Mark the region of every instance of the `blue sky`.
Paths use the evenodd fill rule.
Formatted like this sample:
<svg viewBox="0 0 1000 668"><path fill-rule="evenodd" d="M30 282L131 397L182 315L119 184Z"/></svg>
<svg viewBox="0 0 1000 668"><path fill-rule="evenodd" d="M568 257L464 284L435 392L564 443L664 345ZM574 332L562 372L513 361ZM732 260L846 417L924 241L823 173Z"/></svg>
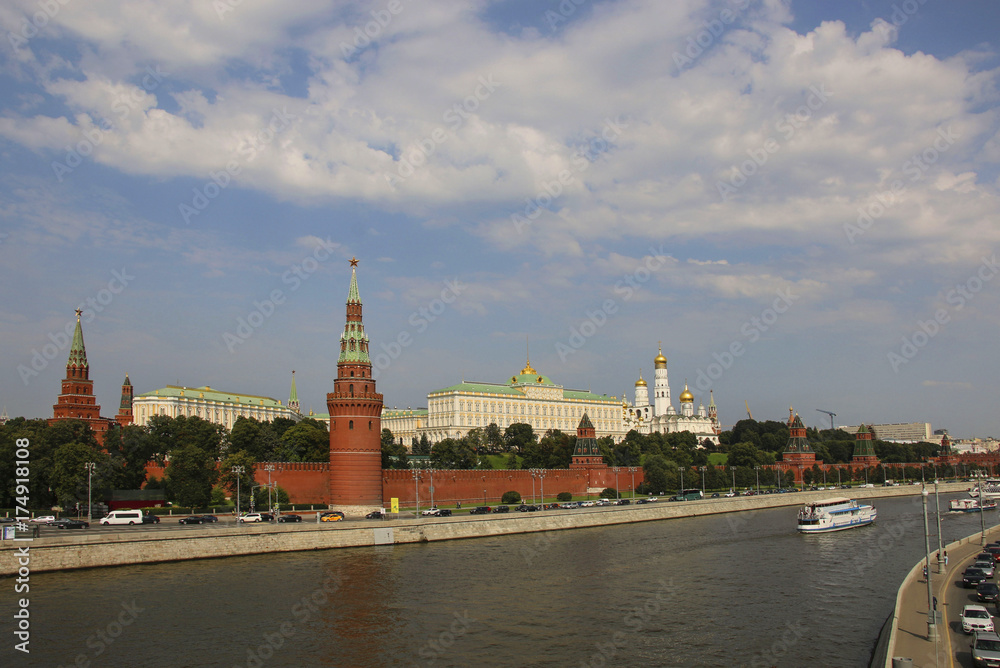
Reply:
<svg viewBox="0 0 1000 668"><path fill-rule="evenodd" d="M675 397L687 381L700 401L712 389L725 426L743 417L746 400L756 418L782 419L792 404L810 426L829 425L819 408L837 412L837 423L927 421L958 436L1000 436L996 399L1000 233L997 2L877 2L486 0L338 2L68 2L49 17L37 2L16 0L0 6L0 338L0 402L11 415L50 416L68 353L60 335L78 305L92 303L83 328L99 403L113 416L125 372L140 394L172 383L286 397L293 368L304 408L323 412L335 369L352 256L356 256L365 318L387 407L425 406L427 392L462 380L501 381L522 368L529 339L533 366L562 385L631 398L640 371L648 378L661 340Z"/></svg>

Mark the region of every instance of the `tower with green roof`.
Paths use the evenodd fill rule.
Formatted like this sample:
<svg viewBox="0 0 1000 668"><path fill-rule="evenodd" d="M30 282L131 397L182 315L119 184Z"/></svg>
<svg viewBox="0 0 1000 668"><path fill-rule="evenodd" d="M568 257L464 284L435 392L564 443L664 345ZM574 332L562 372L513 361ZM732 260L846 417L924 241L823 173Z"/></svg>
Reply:
<svg viewBox="0 0 1000 668"><path fill-rule="evenodd" d="M331 506L340 509L349 508L356 512L382 507L381 430L382 395L377 392L368 347L369 341L364 329L362 317L362 304L358 288L356 272L358 261L352 257L350 286L346 306L346 321L341 337L334 391L327 394L327 404L330 417L330 462L329 495Z"/></svg>
<svg viewBox="0 0 1000 668"><path fill-rule="evenodd" d="M300 413L300 405L297 394L297 390L295 380L295 372L293 369L292 374L291 385L289 397L287 405L289 409L297 413Z"/></svg>
<svg viewBox="0 0 1000 668"><path fill-rule="evenodd" d="M99 443L103 445L105 433L111 421L100 416L100 406L96 404L96 399L93 392L93 381L89 379L89 368L82 330L81 319L82 310L76 309L77 318L66 368L66 375L61 384L61 392L53 409L53 418L49 419L50 424L60 421L72 419L81 420L90 425Z"/></svg>

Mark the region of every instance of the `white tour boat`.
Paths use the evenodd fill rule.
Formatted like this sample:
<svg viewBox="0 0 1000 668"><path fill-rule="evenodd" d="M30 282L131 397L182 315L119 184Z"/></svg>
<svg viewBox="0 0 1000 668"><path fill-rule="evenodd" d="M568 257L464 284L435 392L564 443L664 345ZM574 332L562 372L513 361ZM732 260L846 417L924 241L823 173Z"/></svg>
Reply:
<svg viewBox="0 0 1000 668"><path fill-rule="evenodd" d="M1000 479L988 479L983 481L982 485L984 498L988 500L993 500L1000 499ZM979 494L979 485L977 482L968 492L971 498L978 498Z"/></svg>
<svg viewBox="0 0 1000 668"><path fill-rule="evenodd" d="M836 531L870 524L876 520L877 512L872 505L861 505L855 500L844 498L831 498L805 504L798 514L797 531L804 533L818 533Z"/></svg>
<svg viewBox="0 0 1000 668"><path fill-rule="evenodd" d="M978 498L964 499L954 499L950 501L950 511L955 512L978 512L981 510L995 510L998 506L997 501L987 498L981 509Z"/></svg>

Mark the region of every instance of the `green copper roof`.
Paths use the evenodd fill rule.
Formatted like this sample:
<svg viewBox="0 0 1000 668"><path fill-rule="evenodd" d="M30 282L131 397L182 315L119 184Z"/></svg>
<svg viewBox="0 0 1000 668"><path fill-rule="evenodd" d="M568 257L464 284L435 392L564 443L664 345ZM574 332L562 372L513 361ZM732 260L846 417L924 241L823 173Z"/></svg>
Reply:
<svg viewBox="0 0 1000 668"><path fill-rule="evenodd" d="M195 388L175 386L169 386L142 394L138 397L161 398L178 398L227 403L236 403L251 407L282 407L281 402L272 398L253 395L247 395L216 390L207 386Z"/></svg>
<svg viewBox="0 0 1000 668"><path fill-rule="evenodd" d="M430 392L428 396L457 392L489 394L505 395L513 397L525 397L526 393L521 387L508 384L473 382L464 382ZM571 400L601 402L609 403L613 402L617 404L617 398L606 395L598 395L588 391L574 390L568 390L562 389L562 396L563 400Z"/></svg>
<svg viewBox="0 0 1000 668"><path fill-rule="evenodd" d="M341 337L341 350L338 360L340 362L372 363L371 362L368 352L368 344L369 340L366 334L362 322L348 321L345 325L344 332Z"/></svg>
<svg viewBox="0 0 1000 668"><path fill-rule="evenodd" d="M790 436L783 452L790 453L809 453L813 451L806 437L799 436ZM805 431L805 427L799 415L796 414L789 430L800 430Z"/></svg>
<svg viewBox="0 0 1000 668"><path fill-rule="evenodd" d="M356 268L352 265L352 272L347 303L361 303L357 282L356 273Z"/></svg>
<svg viewBox="0 0 1000 668"><path fill-rule="evenodd" d="M511 377L510 384L528 384L555 385L547 376L535 373L533 374L520 374Z"/></svg>
<svg viewBox="0 0 1000 668"><path fill-rule="evenodd" d="M80 319L81 312L77 310L77 320L68 361L68 365L74 365L78 367L88 367L84 341Z"/></svg>

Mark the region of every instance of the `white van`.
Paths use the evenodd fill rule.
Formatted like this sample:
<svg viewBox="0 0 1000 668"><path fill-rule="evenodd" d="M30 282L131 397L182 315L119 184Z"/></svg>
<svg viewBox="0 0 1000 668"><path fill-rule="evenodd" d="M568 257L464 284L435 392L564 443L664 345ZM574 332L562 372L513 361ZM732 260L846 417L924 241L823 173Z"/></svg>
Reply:
<svg viewBox="0 0 1000 668"><path fill-rule="evenodd" d="M138 510L118 510L111 512L101 520L101 525L122 524L133 525L138 524L142 524L142 513Z"/></svg>

